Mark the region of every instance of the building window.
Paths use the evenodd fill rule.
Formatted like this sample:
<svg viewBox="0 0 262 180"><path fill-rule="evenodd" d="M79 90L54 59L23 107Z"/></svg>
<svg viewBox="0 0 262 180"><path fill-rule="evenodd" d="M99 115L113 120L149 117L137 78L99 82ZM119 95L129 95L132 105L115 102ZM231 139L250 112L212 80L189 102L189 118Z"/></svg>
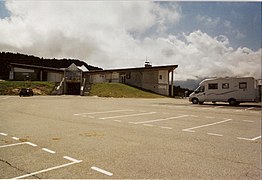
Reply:
<svg viewBox="0 0 262 180"><path fill-rule="evenodd" d="M212 83L208 84L208 89L218 89L218 84L216 83Z"/></svg>
<svg viewBox="0 0 262 180"><path fill-rule="evenodd" d="M223 83L222 85L222 89L229 89L229 83Z"/></svg>
<svg viewBox="0 0 262 180"><path fill-rule="evenodd" d="M247 82L240 82L239 85L239 89L246 89L247 87Z"/></svg>
<svg viewBox="0 0 262 180"><path fill-rule="evenodd" d="M126 79L131 79L131 73L127 73L126 75Z"/></svg>
<svg viewBox="0 0 262 180"><path fill-rule="evenodd" d="M159 79L162 80L162 75L159 75Z"/></svg>

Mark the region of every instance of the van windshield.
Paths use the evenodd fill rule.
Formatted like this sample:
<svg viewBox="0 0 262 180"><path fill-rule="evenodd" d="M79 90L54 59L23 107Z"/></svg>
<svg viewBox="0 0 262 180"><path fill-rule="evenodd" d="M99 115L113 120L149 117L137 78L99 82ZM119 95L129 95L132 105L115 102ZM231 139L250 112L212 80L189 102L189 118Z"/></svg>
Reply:
<svg viewBox="0 0 262 180"><path fill-rule="evenodd" d="M204 92L205 90L205 86L200 86L195 90L195 94L196 93Z"/></svg>

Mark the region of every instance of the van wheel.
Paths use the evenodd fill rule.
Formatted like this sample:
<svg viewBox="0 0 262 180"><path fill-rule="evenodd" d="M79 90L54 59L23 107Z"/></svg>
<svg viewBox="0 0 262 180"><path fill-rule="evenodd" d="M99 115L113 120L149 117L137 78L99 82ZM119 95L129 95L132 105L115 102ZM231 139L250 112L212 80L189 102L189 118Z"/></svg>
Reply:
<svg viewBox="0 0 262 180"><path fill-rule="evenodd" d="M193 98L195 99L192 99L192 103L194 104L198 104L198 102L199 102L197 98Z"/></svg>
<svg viewBox="0 0 262 180"><path fill-rule="evenodd" d="M228 101L230 106L235 106L240 104L234 99L229 99Z"/></svg>

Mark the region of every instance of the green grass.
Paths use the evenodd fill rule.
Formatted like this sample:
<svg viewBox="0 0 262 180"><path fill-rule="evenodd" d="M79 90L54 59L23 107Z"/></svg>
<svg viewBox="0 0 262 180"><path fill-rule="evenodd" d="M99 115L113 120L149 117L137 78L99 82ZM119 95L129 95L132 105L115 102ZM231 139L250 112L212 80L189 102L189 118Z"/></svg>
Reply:
<svg viewBox="0 0 262 180"><path fill-rule="evenodd" d="M164 96L148 92L146 92L136 88L124 84L118 83L98 83L93 85L92 85L90 93L91 96L107 97L124 98L163 98Z"/></svg>
<svg viewBox="0 0 262 180"><path fill-rule="evenodd" d="M18 95L20 89L23 88L32 88L34 92L34 94L38 95L47 95L51 93L55 85L55 83L51 82L33 81L31 82L21 81L0 81L0 95Z"/></svg>

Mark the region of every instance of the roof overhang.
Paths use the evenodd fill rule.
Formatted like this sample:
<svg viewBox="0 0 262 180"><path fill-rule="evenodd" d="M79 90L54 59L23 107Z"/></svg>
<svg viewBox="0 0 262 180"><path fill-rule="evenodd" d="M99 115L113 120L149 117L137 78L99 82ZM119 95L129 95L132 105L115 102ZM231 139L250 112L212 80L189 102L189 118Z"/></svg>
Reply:
<svg viewBox="0 0 262 180"><path fill-rule="evenodd" d="M96 70L85 72L85 73L89 74L104 73L119 72L123 72L138 71L142 72L143 71L149 71L164 70L173 71L179 66L177 65L167 65L163 66L159 66L145 67L129 68L120 69L116 69L100 70Z"/></svg>
<svg viewBox="0 0 262 180"><path fill-rule="evenodd" d="M45 70L50 71L63 72L64 70L59 68L55 68L42 66L32 65L25 64L15 63L10 63L11 66L23 68L34 69Z"/></svg>

